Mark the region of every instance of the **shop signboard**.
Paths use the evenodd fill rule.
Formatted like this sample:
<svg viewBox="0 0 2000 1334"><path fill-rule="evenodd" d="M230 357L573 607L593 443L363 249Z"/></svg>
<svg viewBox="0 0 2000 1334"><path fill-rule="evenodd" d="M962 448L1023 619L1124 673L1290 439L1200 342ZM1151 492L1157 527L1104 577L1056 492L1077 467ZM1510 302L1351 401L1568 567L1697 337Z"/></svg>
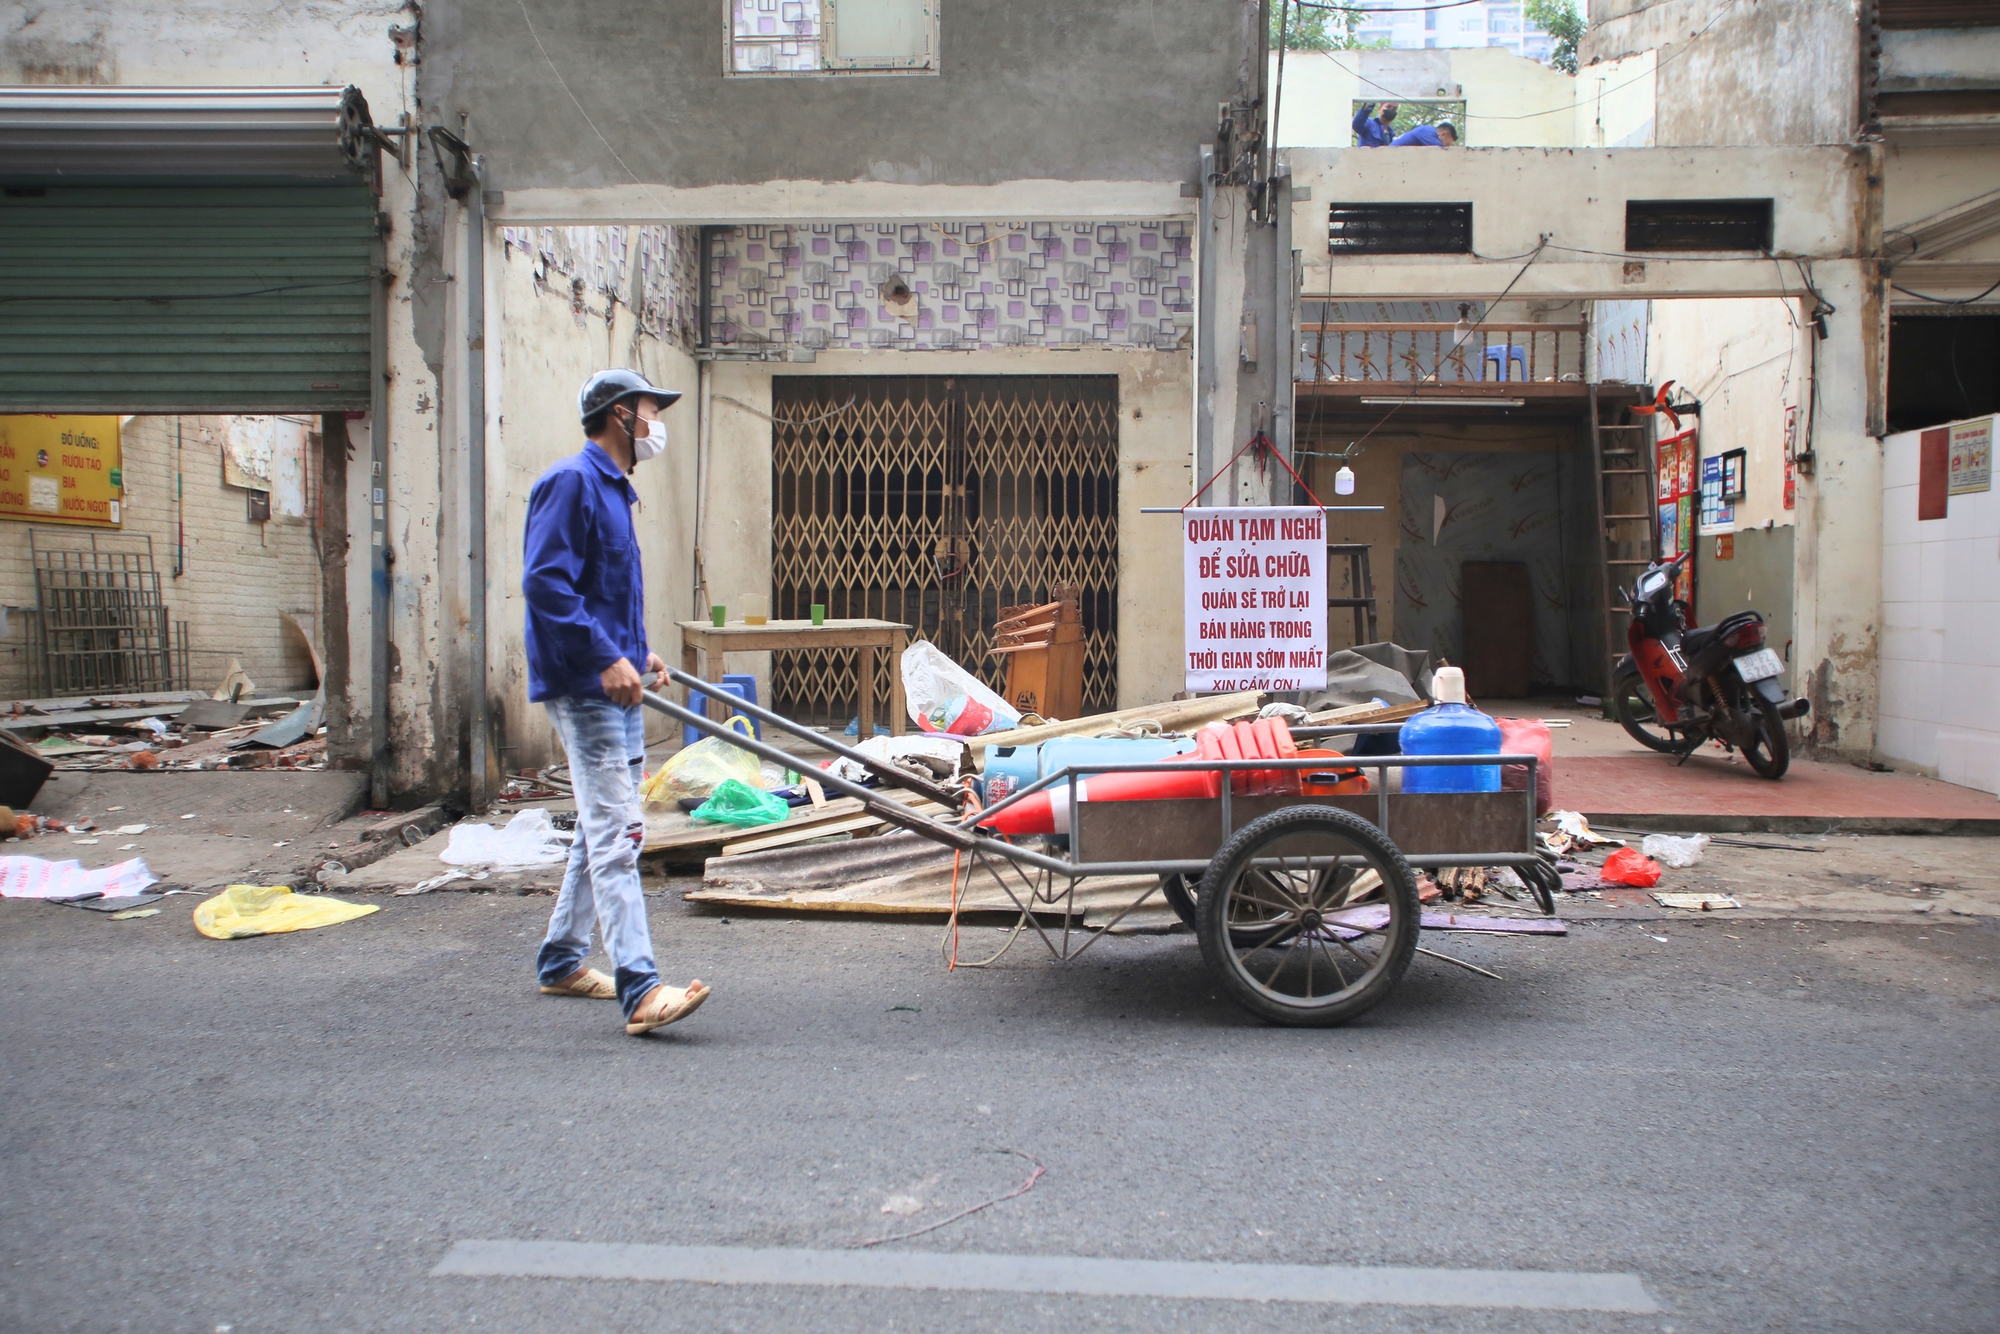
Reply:
<svg viewBox="0 0 2000 1334"><path fill-rule="evenodd" d="M1325 515L1316 507L1233 507L1184 510L1184 606L1186 687L1190 692L1319 690L1326 685L1328 563Z"/></svg>
<svg viewBox="0 0 2000 1334"><path fill-rule="evenodd" d="M1949 429L1948 494L1954 495L1988 491L1991 485L1991 456L1994 418L1987 418L1953 424Z"/></svg>
<svg viewBox="0 0 2000 1334"><path fill-rule="evenodd" d="M122 525L122 474L119 416L0 415L0 518L117 528Z"/></svg>

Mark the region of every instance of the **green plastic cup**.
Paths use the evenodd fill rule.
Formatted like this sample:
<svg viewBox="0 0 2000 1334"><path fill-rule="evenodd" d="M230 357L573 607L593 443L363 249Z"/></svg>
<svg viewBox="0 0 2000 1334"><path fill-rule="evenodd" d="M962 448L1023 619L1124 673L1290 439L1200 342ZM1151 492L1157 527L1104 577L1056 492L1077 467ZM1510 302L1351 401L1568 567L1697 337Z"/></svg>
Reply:
<svg viewBox="0 0 2000 1334"><path fill-rule="evenodd" d="M712 605L710 610L712 625L717 628L723 627L726 623L726 605Z"/></svg>
<svg viewBox="0 0 2000 1334"><path fill-rule="evenodd" d="M823 626L826 618L826 609L824 604L811 604L810 613L813 626Z"/></svg>

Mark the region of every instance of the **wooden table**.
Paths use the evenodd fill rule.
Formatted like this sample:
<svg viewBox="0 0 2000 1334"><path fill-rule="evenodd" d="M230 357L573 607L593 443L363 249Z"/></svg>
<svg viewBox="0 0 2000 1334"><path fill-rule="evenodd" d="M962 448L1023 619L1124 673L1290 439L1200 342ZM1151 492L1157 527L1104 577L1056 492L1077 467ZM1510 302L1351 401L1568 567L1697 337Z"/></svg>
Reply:
<svg viewBox="0 0 2000 1334"><path fill-rule="evenodd" d="M874 735L874 699L877 649L889 650L888 669L892 677L890 730L893 735L904 735L907 711L900 673L900 657L907 646L911 625L871 619L830 619L817 626L806 620L772 620L760 626L732 620L719 628L706 621L678 621L682 636L682 670L717 685L718 689L708 692L708 715L719 720L727 717L727 694L719 689L728 653L798 650L827 650L853 648L858 650L859 733L856 744ZM697 651L705 654L705 671L697 671Z"/></svg>

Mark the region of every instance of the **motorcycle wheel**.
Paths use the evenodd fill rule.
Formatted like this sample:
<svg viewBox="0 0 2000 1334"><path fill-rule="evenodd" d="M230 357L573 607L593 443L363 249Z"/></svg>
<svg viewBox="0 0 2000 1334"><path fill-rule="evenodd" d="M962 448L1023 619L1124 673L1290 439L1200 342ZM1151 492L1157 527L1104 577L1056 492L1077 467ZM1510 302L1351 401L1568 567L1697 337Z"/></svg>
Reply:
<svg viewBox="0 0 2000 1334"><path fill-rule="evenodd" d="M1789 742L1783 719L1779 714L1777 705L1759 697L1754 700L1753 743L1742 748L1742 753L1759 777L1774 781L1782 778L1789 765Z"/></svg>
<svg viewBox="0 0 2000 1334"><path fill-rule="evenodd" d="M1635 673L1619 677L1614 683L1612 695L1615 716L1627 734L1647 748L1662 753L1679 755L1697 745L1700 738L1688 735L1686 729L1659 722L1655 705L1642 678Z"/></svg>

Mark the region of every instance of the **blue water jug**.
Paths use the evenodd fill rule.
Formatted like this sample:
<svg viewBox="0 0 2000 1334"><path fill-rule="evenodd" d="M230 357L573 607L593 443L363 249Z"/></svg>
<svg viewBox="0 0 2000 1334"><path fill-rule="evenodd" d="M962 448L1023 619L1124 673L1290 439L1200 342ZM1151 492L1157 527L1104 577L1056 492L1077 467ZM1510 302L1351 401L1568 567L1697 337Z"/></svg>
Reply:
<svg viewBox="0 0 2000 1334"><path fill-rule="evenodd" d="M1433 687L1435 706L1410 717L1399 730L1399 747L1404 755L1461 755L1500 754L1502 733L1495 719L1465 704L1463 670L1447 666L1436 670ZM1501 791L1501 771L1499 765L1439 765L1403 767L1401 790L1405 793L1473 793Z"/></svg>

